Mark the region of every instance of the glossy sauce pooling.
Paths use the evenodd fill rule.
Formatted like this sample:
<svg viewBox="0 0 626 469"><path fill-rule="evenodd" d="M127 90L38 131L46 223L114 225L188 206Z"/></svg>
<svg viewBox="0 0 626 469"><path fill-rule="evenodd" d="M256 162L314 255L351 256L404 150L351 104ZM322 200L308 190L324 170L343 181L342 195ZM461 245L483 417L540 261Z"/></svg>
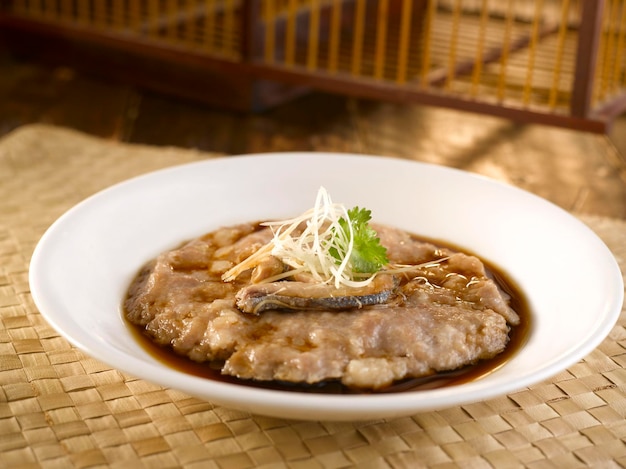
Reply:
<svg viewBox="0 0 626 469"><path fill-rule="evenodd" d="M139 344L152 356L164 365L188 374L212 380L268 389L288 390L294 392L337 394L387 393L417 391L455 385L479 379L504 365L525 343L530 325L530 314L528 304L523 294L505 272L487 262L482 261L489 273L510 297L510 304L520 317L520 324L510 329L509 336L510 340L504 352L489 360L484 360L474 365L448 372L442 372L429 376L401 381L381 390L374 391L348 388L337 381L329 381L313 385L245 380L220 374L221 363L198 363L177 354L168 348L158 346L146 336L141 328L127 321L128 325ZM439 246L471 254L466 250L460 249L447 243L418 237L421 241L430 242Z"/></svg>

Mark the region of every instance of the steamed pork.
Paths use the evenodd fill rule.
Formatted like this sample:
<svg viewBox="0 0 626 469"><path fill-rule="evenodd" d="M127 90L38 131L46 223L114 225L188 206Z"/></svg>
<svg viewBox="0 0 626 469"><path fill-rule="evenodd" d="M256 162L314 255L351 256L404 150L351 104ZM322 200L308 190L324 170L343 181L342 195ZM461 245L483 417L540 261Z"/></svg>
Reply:
<svg viewBox="0 0 626 469"><path fill-rule="evenodd" d="M510 327L519 324L519 317L509 304L509 298L488 274L482 262L475 257L421 241L412 234L388 226L370 225L384 249L386 265L397 266L390 269L382 268L369 277L356 269L352 281L320 280L318 274L295 266L288 258L266 248L276 236L276 230L257 222L219 229L163 254L143 268L131 286L124 307L128 320L142 328L153 341L197 362L210 362L225 374L243 379L310 384L336 380L348 386L363 389L381 389L397 381L455 369L494 357L506 349ZM255 262L236 268L265 250ZM302 224L297 219L294 232L303 232Z"/></svg>

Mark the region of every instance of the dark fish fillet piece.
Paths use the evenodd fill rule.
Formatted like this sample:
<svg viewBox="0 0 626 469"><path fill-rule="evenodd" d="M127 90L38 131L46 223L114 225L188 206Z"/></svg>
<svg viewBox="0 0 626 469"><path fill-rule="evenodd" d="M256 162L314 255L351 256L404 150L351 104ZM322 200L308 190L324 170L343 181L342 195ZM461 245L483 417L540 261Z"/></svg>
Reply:
<svg viewBox="0 0 626 469"><path fill-rule="evenodd" d="M239 291L236 296L237 307L243 312L255 314L274 309L300 310L304 309L312 310L337 311L387 303L394 297L398 282L392 275L378 275L368 286L358 288L342 287L337 288L332 284L324 284L293 281L284 281L246 286Z"/></svg>

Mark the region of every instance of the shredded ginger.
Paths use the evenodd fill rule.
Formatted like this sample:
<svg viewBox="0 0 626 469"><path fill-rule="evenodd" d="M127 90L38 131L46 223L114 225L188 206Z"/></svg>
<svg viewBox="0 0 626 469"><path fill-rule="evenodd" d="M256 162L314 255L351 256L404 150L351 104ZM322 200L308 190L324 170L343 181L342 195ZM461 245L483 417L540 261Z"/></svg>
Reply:
<svg viewBox="0 0 626 469"><path fill-rule="evenodd" d="M319 188L314 207L297 217L289 220L263 223L261 225L270 227L274 234L273 239L253 254L223 274L222 279L227 282L232 281L245 271L255 267L264 259L270 255L279 259L292 269L284 275L290 276L300 273L309 273L318 282L333 282L337 289L341 286L358 287L367 286L377 274L357 272L351 262L351 256L354 248L355 234L346 208L340 204L333 203L329 194L323 186ZM341 253L343 257L337 258L337 252ZM343 226L339 223L343 219Z"/></svg>

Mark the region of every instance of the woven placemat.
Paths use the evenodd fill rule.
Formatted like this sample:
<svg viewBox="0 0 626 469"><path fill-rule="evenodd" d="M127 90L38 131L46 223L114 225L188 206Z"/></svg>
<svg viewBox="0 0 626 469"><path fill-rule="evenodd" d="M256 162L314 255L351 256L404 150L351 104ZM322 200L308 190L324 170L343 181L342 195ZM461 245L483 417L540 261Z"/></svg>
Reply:
<svg viewBox="0 0 626 469"><path fill-rule="evenodd" d="M381 468L448 467L626 467L626 312L606 340L583 361L543 383L497 399L403 418L352 423L289 421L252 415L222 407L126 375L81 353L51 328L39 314L29 293L28 267L31 254L42 233L63 212L93 192L132 176L174 164L209 158L209 154L188 150L130 145L100 140L74 131L35 124L18 129L0 141L0 467L174 467L233 468L271 467L320 468L361 467ZM626 221L584 216L583 220L608 244L626 273Z"/></svg>

